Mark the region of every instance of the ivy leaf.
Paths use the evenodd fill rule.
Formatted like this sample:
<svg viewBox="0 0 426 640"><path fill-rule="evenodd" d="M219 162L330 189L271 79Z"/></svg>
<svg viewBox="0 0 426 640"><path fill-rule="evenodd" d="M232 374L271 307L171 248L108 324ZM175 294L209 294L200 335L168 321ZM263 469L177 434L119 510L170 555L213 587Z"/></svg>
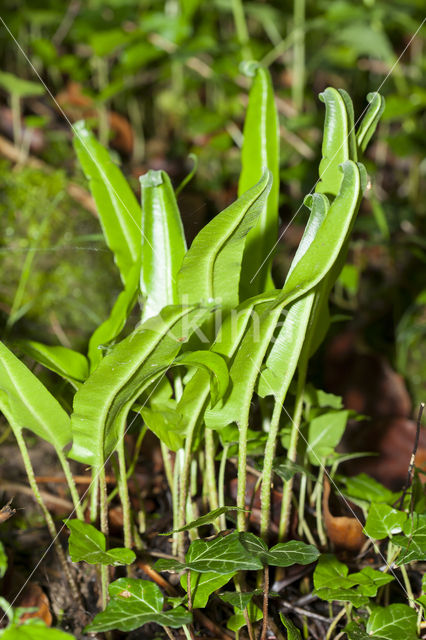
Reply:
<svg viewBox="0 0 426 640"><path fill-rule="evenodd" d="M279 543L270 549L268 555L268 564L273 566L286 567L296 564L304 565L312 563L316 561L320 555L320 554L317 548L300 541L293 540L286 543Z"/></svg>
<svg viewBox="0 0 426 640"><path fill-rule="evenodd" d="M158 534L161 535L170 535L174 533L190 530L194 528L200 527L211 523L215 521L220 515L227 513L231 511L247 511L244 509L233 506L223 506L211 511L203 516L191 522L183 527L179 529L173 530L166 533Z"/></svg>
<svg viewBox="0 0 426 640"><path fill-rule="evenodd" d="M131 564L136 558L135 554L132 550L124 548L114 548L107 551L105 535L93 526L80 520L75 519L73 520L64 520L71 533L69 540L69 553L73 562L77 562L84 561L89 564L98 564L115 566Z"/></svg>
<svg viewBox="0 0 426 640"><path fill-rule="evenodd" d="M407 514L403 512L399 511L388 505L379 503L372 503L369 509L366 523L363 530L366 535L376 540L381 540L387 537L392 537L392 534L401 532L402 527L407 518Z"/></svg>
<svg viewBox="0 0 426 640"><path fill-rule="evenodd" d="M249 592L237 592L224 592L218 595L222 601L227 603L238 609L243 610L247 607L256 593L255 591Z"/></svg>
<svg viewBox="0 0 426 640"><path fill-rule="evenodd" d="M302 640L301 631L294 625L292 621L287 618L280 612L280 618L282 623L287 631L287 640Z"/></svg>
<svg viewBox="0 0 426 640"><path fill-rule="evenodd" d="M180 572L186 570L186 564L174 559L161 558L154 563L154 569L158 572L168 571L171 572Z"/></svg>
<svg viewBox="0 0 426 640"><path fill-rule="evenodd" d="M386 607L375 607L372 611L367 623L366 630L369 636L382 638L389 640L417 640L417 614L415 610L407 605L403 604L392 604Z"/></svg>
<svg viewBox="0 0 426 640"><path fill-rule="evenodd" d="M393 576L371 568L368 565L359 572L350 574L349 578L354 582L360 585L358 589L364 595L371 597L376 596L378 589L394 580Z"/></svg>
<svg viewBox="0 0 426 640"><path fill-rule="evenodd" d="M245 616L243 611L237 608L235 608L236 613L230 617L227 623L227 628L233 631L237 631L246 625L246 621ZM262 610L258 607L251 601L248 603L247 612L248 616L251 622L256 622L262 619L263 615Z"/></svg>
<svg viewBox="0 0 426 640"><path fill-rule="evenodd" d="M235 572L222 575L215 573L198 573L194 571L190 571L190 577L192 604L192 608L204 608L207 604L210 595L231 580L235 574ZM187 575L182 575L180 582L182 587L187 591Z"/></svg>
<svg viewBox="0 0 426 640"><path fill-rule="evenodd" d="M285 567L295 564L309 564L317 560L319 556L319 552L314 546L298 541L292 541L285 543L280 543L276 545L269 550L266 545L260 538L249 532L243 532L239 534L241 542L248 552L253 556L257 556L260 561L265 565Z"/></svg>
<svg viewBox="0 0 426 640"><path fill-rule="evenodd" d="M186 569L200 573L208 573L210 572L223 575L241 570L257 570L262 568L262 563L256 555L252 555L243 545L240 541L238 531L225 536L220 536L212 540L204 540L198 539L192 542L185 557L185 563L181 563L175 560L161 559L155 563L154 568L158 571L180 571Z"/></svg>
<svg viewBox="0 0 426 640"><path fill-rule="evenodd" d="M339 443L345 429L349 413L347 410L328 412L312 419L309 425L308 445L308 456L311 463L317 467L323 459L333 452L338 443Z"/></svg>
<svg viewBox="0 0 426 640"><path fill-rule="evenodd" d="M349 478L343 477L341 478L346 486L346 494L351 497L358 498L370 502L378 502L392 504L394 503L400 494L394 493L385 487L380 483L364 473Z"/></svg>
<svg viewBox="0 0 426 640"><path fill-rule="evenodd" d="M383 637L375 636L371 636L367 634L363 625L355 621L352 621L346 626L344 630L347 634L348 640L384 640Z"/></svg>
<svg viewBox="0 0 426 640"><path fill-rule="evenodd" d="M223 574L229 573L240 570L256 570L262 568L262 564L258 558L252 556L241 543L237 531L232 534L209 541L201 540L196 540L192 542L186 555L186 560L187 568L201 573L212 572Z"/></svg>
<svg viewBox="0 0 426 640"><path fill-rule="evenodd" d="M426 561L426 514L420 514L414 513L412 518L410 518L404 523L403 528L404 535L394 537L391 541L404 549L395 563L399 565L414 561Z"/></svg>
<svg viewBox="0 0 426 640"><path fill-rule="evenodd" d="M128 632L140 627L149 622L154 622L159 625L177 628L192 622L192 614L180 606L167 611L163 611L164 598L159 588L155 583L143 580L128 578L120 578L109 585L110 600L105 611L98 614L90 624L85 627L84 633L94 633L116 629L122 631Z"/></svg>
<svg viewBox="0 0 426 640"><path fill-rule="evenodd" d="M351 602L356 607L365 606L368 602L369 597L374 597L377 593L379 587L393 580L393 577L374 570L369 567L364 568L361 572L350 574L347 566L339 561L332 554L324 554L320 559L314 573L314 594L323 600Z"/></svg>

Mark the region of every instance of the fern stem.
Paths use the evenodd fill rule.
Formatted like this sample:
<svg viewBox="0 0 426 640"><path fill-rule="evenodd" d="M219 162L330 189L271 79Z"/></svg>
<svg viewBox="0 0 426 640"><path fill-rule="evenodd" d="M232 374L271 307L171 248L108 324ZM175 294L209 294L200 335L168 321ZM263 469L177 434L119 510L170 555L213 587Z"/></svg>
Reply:
<svg viewBox="0 0 426 640"><path fill-rule="evenodd" d="M225 490L224 492L225 478L226 464L227 460L229 447L229 442L223 445L222 453L222 457L220 463L219 469L218 484L218 506L221 507L225 506ZM226 518L225 514L222 514L219 519L221 531L226 529Z"/></svg>
<svg viewBox="0 0 426 640"><path fill-rule="evenodd" d="M30 486L37 502L42 511L48 530L50 534L62 568L70 586L73 597L80 602L80 595L77 586L71 573L70 568L66 559L64 551L59 541L55 524L51 515L47 508L39 490L35 477L34 471L21 429L13 429L24 464Z"/></svg>
<svg viewBox="0 0 426 640"><path fill-rule="evenodd" d="M75 512L79 520L84 520L84 515L82 505L80 499L74 480L68 461L64 454L62 450L57 450L56 452L59 460L63 469L70 493L74 506Z"/></svg>
<svg viewBox="0 0 426 640"><path fill-rule="evenodd" d="M210 506L210 510L214 510L218 508L218 496L216 478L215 459L215 449L214 434L212 430L207 428L205 431L205 453L206 457L205 464L205 470L207 477L208 494ZM219 520L217 519L213 524L220 530Z"/></svg>
<svg viewBox="0 0 426 640"><path fill-rule="evenodd" d="M103 465L98 473L100 492L100 529L107 539L109 532L108 519L108 512L107 489L105 472L105 468ZM102 608L105 609L108 601L108 582L109 584L108 566L102 564L100 569L101 577Z"/></svg>
<svg viewBox="0 0 426 640"><path fill-rule="evenodd" d="M306 365L302 365L302 361L298 373L295 404L292 422L289 447L287 454L287 459L291 462L296 462L297 452L297 446L302 415L303 405L303 399L306 379L307 369ZM294 479L293 477L284 483L278 537L279 541L283 541L287 534L290 522L291 500L293 489Z"/></svg>
<svg viewBox="0 0 426 640"><path fill-rule="evenodd" d="M117 452L119 467L119 491L123 514L123 522L124 544L126 548L132 548L131 520L131 510L127 482L126 461L125 456L124 437L119 440Z"/></svg>

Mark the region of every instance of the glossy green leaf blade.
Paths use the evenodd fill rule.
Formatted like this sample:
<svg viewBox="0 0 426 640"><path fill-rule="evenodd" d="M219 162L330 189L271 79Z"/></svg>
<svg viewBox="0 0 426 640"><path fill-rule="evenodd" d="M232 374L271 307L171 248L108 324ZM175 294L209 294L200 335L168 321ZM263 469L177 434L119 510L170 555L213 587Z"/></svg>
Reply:
<svg viewBox="0 0 426 640"><path fill-rule="evenodd" d="M307 544L301 541L292 540L286 543L280 543L272 547L268 553L268 564L273 566L286 567L296 564L304 565L313 563L317 560L320 554L318 550L312 545Z"/></svg>
<svg viewBox="0 0 426 640"><path fill-rule="evenodd" d="M314 295L310 292L292 304L288 311L282 327L275 339L258 382L258 392L261 397L272 395L280 399L292 380L304 342L305 336L314 302ZM329 206L327 198L321 194L314 194L306 199L312 210L302 238L289 270L287 279L306 253L316 236L328 212Z"/></svg>
<svg viewBox="0 0 426 640"><path fill-rule="evenodd" d="M308 447L307 451L310 462L315 466L319 466L325 457L332 453L342 437L347 423L349 413L346 409L341 411L335 411L322 414L312 419L309 425L308 442Z"/></svg>
<svg viewBox="0 0 426 640"><path fill-rule="evenodd" d="M32 340L20 340L16 343L23 352L31 357L37 362L66 379L81 382L87 378L89 372L89 368L87 358L82 354L71 349L61 346L48 345Z"/></svg>
<svg viewBox="0 0 426 640"><path fill-rule="evenodd" d="M220 536L212 540L195 540L191 544L185 558L186 567L200 573L206 573L210 572L214 573L225 574L241 570L256 570L262 568L262 564L258 558L251 556L240 542L238 533L234 532L224 537Z"/></svg>
<svg viewBox="0 0 426 640"><path fill-rule="evenodd" d="M103 348L105 348L113 341L117 338L123 329L132 310L137 301L139 290L140 265L136 263L130 268L124 290L118 296L107 319L100 325L97 328L90 338L88 349L88 355L91 370L95 369L103 357Z"/></svg>
<svg viewBox="0 0 426 640"><path fill-rule="evenodd" d="M175 407L169 407L167 403L161 404L161 403L152 408L142 406L139 411L148 429L153 432L166 447L172 451L176 451L183 446L186 428L182 417Z"/></svg>
<svg viewBox="0 0 426 640"><path fill-rule="evenodd" d="M177 532L186 531L209 524L213 523L220 515L234 511L244 511L246 510L233 506L224 506L213 510L179 529L174 530L158 535L170 535Z"/></svg>
<svg viewBox="0 0 426 640"><path fill-rule="evenodd" d="M235 614L231 616L228 620L227 624L227 628L235 632L246 626L247 622L247 614L249 619L253 623L263 619L263 613L261 609L255 605L253 601L249 601L247 608L247 613L235 607Z"/></svg>
<svg viewBox="0 0 426 640"><path fill-rule="evenodd" d="M84 633L94 633L111 630L117 630L128 632L138 628L149 622L154 622L160 625L174 628L178 628L185 624L190 624L192 620L192 614L180 606L167 611L163 611L164 598L158 586L152 582L130 578L120 578L109 585L110 600L105 611L99 613L91 623L85 627Z"/></svg>
<svg viewBox="0 0 426 640"><path fill-rule="evenodd" d="M250 402L267 348L272 338L275 327L280 317L282 307L277 307L274 301L274 308L271 309L271 302L266 302L257 306L256 315L250 318L250 322L234 358L230 369L231 387L229 395L220 403L205 413L205 421L208 428L219 430L234 422L238 423L243 421L246 410L246 403Z"/></svg>
<svg viewBox="0 0 426 640"><path fill-rule="evenodd" d="M225 361L220 355L210 351L185 352L175 359L172 366L184 365L188 367L193 367L197 369L193 376L185 386L185 391L177 406L175 401L168 401L158 402L154 395L151 404L156 405L151 408L143 407L140 412L147 426L169 449L176 451L182 446L188 424L192 420L196 420L206 402L209 392L213 403L223 396L228 386L229 378L228 370Z"/></svg>
<svg viewBox="0 0 426 640"><path fill-rule="evenodd" d="M271 288L271 264L278 231L279 158L279 128L278 117L270 75L267 69L257 67L250 92L243 134L243 144L241 154L242 168L238 188L239 196L252 187L261 177L266 166L272 174L271 189L256 224L247 235L242 264L240 291L242 300L263 292L266 287Z"/></svg>
<svg viewBox="0 0 426 640"><path fill-rule="evenodd" d="M348 160L341 165L340 170L343 174L339 191L315 236L315 241L310 244L303 256L296 265L287 278L277 303L283 302L287 304L298 298L318 284L331 268L337 259L348 235L352 228L362 195L362 191L364 184L365 169L361 165Z"/></svg>
<svg viewBox="0 0 426 640"><path fill-rule="evenodd" d="M282 290L273 303L259 308L258 317L253 319L239 348L230 370L232 387L229 395L222 407L217 407L206 413L206 425L217 430L233 422L240 422L244 420L245 408L241 398L248 398L254 388L261 369L262 363L283 307L300 298L316 286L332 267L353 224L361 196L361 178L359 166L351 161L347 161L342 167L343 179L339 193L316 232L315 239L311 242L290 273ZM297 333L300 328L295 323L294 329Z"/></svg>
<svg viewBox="0 0 426 640"><path fill-rule="evenodd" d="M346 494L355 498L363 499L370 502L376 502L392 504L397 500L400 494L392 492L377 481L364 473L362 473L355 476L342 478L346 486Z"/></svg>
<svg viewBox="0 0 426 640"><path fill-rule="evenodd" d="M354 110L352 100L349 94L343 89L338 89L339 94L343 100L346 108L348 137L347 143L348 147L349 159L356 162L358 159L358 152L356 140L355 129L355 125Z"/></svg>
<svg viewBox="0 0 426 640"><path fill-rule="evenodd" d="M91 191L96 203L103 232L108 246L113 253L123 281L126 285L132 264L140 262L141 244L140 215L140 208L134 195L120 170L111 159L107 150L98 142L93 134L86 126L84 122L77 122L74 126L74 144L81 166L89 182Z"/></svg>
<svg viewBox="0 0 426 640"><path fill-rule="evenodd" d="M287 640L302 640L302 636L300 630L296 627L292 621L287 618L280 612L280 617L281 621L287 632Z"/></svg>
<svg viewBox="0 0 426 640"><path fill-rule="evenodd" d="M188 367L195 367L198 369L203 369L209 375L210 383L210 393L212 405L214 404L226 393L229 383L229 375L227 366L223 357L212 350L208 351L200 351L186 352L176 358L174 365L184 365Z"/></svg>
<svg viewBox="0 0 426 640"><path fill-rule="evenodd" d="M417 631L417 614L415 610L407 605L403 604L392 604L385 607L374 607L368 619L366 630L368 635L374 637L379 636L388 640L415 640L418 638Z"/></svg>
<svg viewBox="0 0 426 640"><path fill-rule="evenodd" d="M104 534L96 529L94 526L77 519L71 520L68 519L63 521L70 530L69 545L69 551L72 562L78 562L83 561L89 564L99 564L112 566L129 565L136 559L136 555L131 549L123 548L115 548L106 550L106 539Z"/></svg>
<svg viewBox="0 0 426 640"><path fill-rule="evenodd" d="M339 166L351 158L349 144L349 131L347 109L344 98L340 92L336 89L329 87L320 95L320 100L325 103L326 109L322 150L322 159L319 166L319 181L316 187L316 191L333 197L337 195L340 189L342 181L342 176L339 170Z"/></svg>
<svg viewBox="0 0 426 640"><path fill-rule="evenodd" d="M13 429L28 429L38 436L52 444L57 450L61 450L71 439L71 425L69 417L59 403L36 377L4 344L0 342L0 409L9 421Z"/></svg>
<svg viewBox="0 0 426 640"><path fill-rule="evenodd" d="M159 572L167 571L170 572L180 572L185 570L186 564L174 559L162 558L157 560L154 565L154 569Z"/></svg>
<svg viewBox="0 0 426 640"><path fill-rule="evenodd" d="M220 599L225 602L241 610L245 609L253 598L254 592L224 592L219 595Z"/></svg>
<svg viewBox="0 0 426 640"><path fill-rule="evenodd" d="M212 307L187 307L178 305L164 308L160 315L146 321L124 340L114 346L75 395L72 418L73 446L69 454L72 458L97 467L101 466L105 458L115 450L119 438L123 431L125 418L132 405L143 390L155 377L161 375L172 363L185 341L195 328L206 318Z"/></svg>
<svg viewBox="0 0 426 640"><path fill-rule="evenodd" d="M426 561L426 514L419 514L414 512L412 516L404 523L403 528L404 535L393 536L392 542L403 548L403 550L397 559L396 564L399 565L415 561Z"/></svg>
<svg viewBox="0 0 426 640"><path fill-rule="evenodd" d="M326 554L320 557L314 573L314 594L320 598L329 602L338 601L350 602L356 607L360 607L368 603L368 599L375 596L380 587L392 581L393 577L374 570L367 566L359 572L350 574L347 566L339 561L334 555Z"/></svg>
<svg viewBox="0 0 426 640"><path fill-rule="evenodd" d="M403 525L407 518L407 513L399 511L388 505L379 503L372 503L369 509L366 523L363 530L366 535L376 540L381 540L385 538L401 531Z"/></svg>
<svg viewBox="0 0 426 640"><path fill-rule="evenodd" d="M243 337L252 315L258 313L258 308L266 303L274 300L279 292L272 291L252 298L239 305L233 313L226 317L221 326L215 341L211 348L211 352L220 354L228 363L237 350ZM185 428L192 420L200 418L202 413L206 407L209 393L209 379L205 371L197 371L186 385L182 396L177 406L177 411L181 425ZM224 425L219 421L219 428Z"/></svg>
<svg viewBox="0 0 426 640"><path fill-rule="evenodd" d="M216 299L220 302L224 311L237 306L239 299L239 279L246 234L254 225L263 208L271 186L271 177L269 171L265 171L259 182L218 215L202 229L194 240L183 261L182 267L178 275L178 288L181 300L187 304Z"/></svg>
<svg viewBox="0 0 426 640"><path fill-rule="evenodd" d="M285 543L280 543L274 546L269 551L263 540L251 533L243 532L239 534L240 541L249 554L257 558L265 565L285 567L295 564L309 564L316 561L320 555L318 550L313 546L300 541L292 541Z"/></svg>
<svg viewBox="0 0 426 640"><path fill-rule="evenodd" d="M193 608L204 608L207 604L209 598L211 594L229 582L235 574L234 572L222 575L215 573L196 573L195 571L191 571L190 578L192 605ZM183 575L181 578L180 583L183 589L187 592L187 576Z"/></svg>
<svg viewBox="0 0 426 640"><path fill-rule="evenodd" d="M142 201L142 237L141 290L145 299L143 309L143 319L157 315L164 306L178 303L177 280L177 275L186 252L186 243L182 224L174 192L168 175L163 171L151 171L140 178Z"/></svg>
<svg viewBox="0 0 426 640"><path fill-rule="evenodd" d="M377 92L372 92L367 95L367 101L369 102L369 106L358 128L356 135L356 139L358 147L363 154L368 144L376 129L385 108L385 99Z"/></svg>

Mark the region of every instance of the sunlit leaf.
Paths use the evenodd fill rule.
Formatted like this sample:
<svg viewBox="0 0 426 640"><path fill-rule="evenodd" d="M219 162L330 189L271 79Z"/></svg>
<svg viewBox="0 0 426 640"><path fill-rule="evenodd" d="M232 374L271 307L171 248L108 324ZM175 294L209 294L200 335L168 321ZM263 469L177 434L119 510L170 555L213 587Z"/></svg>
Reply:
<svg viewBox="0 0 426 640"><path fill-rule="evenodd" d="M87 378L89 371L87 358L82 354L73 350L60 345L56 346L48 345L36 341L28 340L21 340L16 343L22 351L44 366L72 383L76 381L81 382Z"/></svg>
<svg viewBox="0 0 426 640"><path fill-rule="evenodd" d="M140 208L134 195L120 170L111 159L109 153L96 139L94 135L87 127L84 122L76 122L73 127L75 135L74 144L80 163L89 182L91 191L96 203L100 221L107 244L113 254L124 284L127 283L132 266L136 263L140 263L141 245Z"/></svg>
<svg viewBox="0 0 426 640"><path fill-rule="evenodd" d="M182 267L178 276L178 286L181 300L186 303L197 303L204 301L218 299L224 312L238 305L239 297L238 289L239 285L239 274L246 234L253 227L262 210L271 186L271 179L269 171L265 171L259 182L245 193L226 209L219 214L199 232L185 256Z"/></svg>
<svg viewBox="0 0 426 640"><path fill-rule="evenodd" d="M177 275L182 263L186 250L186 243L182 224L174 192L168 175L163 171L151 171L141 177L142 213L142 238L141 289L145 299L143 307L143 319L157 315L165 305L178 304Z"/></svg>
<svg viewBox="0 0 426 640"><path fill-rule="evenodd" d="M377 540L381 540L393 534L401 532L402 527L407 518L407 513L399 511L388 505L381 503L372 503L369 509L366 523L364 529L364 533L370 537Z"/></svg>
<svg viewBox="0 0 426 640"><path fill-rule="evenodd" d="M241 152L242 167L238 189L239 197L260 179L265 168L271 172L272 180L271 189L261 211L257 222L247 235L243 258L240 285L241 299L246 299L273 287L270 271L278 230L279 159L279 125L272 84L268 70L258 67L254 71L254 77L250 92L243 133L243 144Z"/></svg>
<svg viewBox="0 0 426 640"><path fill-rule="evenodd" d="M8 420L13 430L28 429L54 446L57 450L61 450L71 439L71 425L69 417L59 403L36 377L4 344L0 342L0 409Z"/></svg>
<svg viewBox="0 0 426 640"><path fill-rule="evenodd" d="M84 463L99 467L107 456L114 451L120 438L124 432L126 417L133 404L146 386L165 372L179 352L185 340L212 310L212 306L204 307L186 307L178 305L164 308L159 316L147 320L126 338L114 346L75 395L72 418L73 444L69 456Z"/></svg>
<svg viewBox="0 0 426 640"><path fill-rule="evenodd" d="M369 104L368 108L357 130L356 137L357 144L360 150L364 152L370 140L374 133L385 108L385 99L377 92L372 92L367 94L367 100Z"/></svg>

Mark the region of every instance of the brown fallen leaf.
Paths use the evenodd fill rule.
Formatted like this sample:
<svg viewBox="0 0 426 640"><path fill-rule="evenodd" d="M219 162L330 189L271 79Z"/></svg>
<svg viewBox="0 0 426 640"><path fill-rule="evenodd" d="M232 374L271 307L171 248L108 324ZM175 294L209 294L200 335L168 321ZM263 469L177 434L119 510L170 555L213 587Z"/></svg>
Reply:
<svg viewBox="0 0 426 640"><path fill-rule="evenodd" d="M30 582L26 587L22 596L19 602L19 607L32 607L36 608L36 611L23 614L20 619L21 623L31 618L40 618L47 626L51 626L52 622L52 614L51 614L49 601L46 595L39 585L34 582Z"/></svg>
<svg viewBox="0 0 426 640"><path fill-rule="evenodd" d="M337 548L349 551L356 552L360 550L367 539L362 532L362 525L355 517L341 516L333 516L329 509L330 483L326 477L324 481L323 504L323 515L328 537Z"/></svg>
<svg viewBox="0 0 426 640"><path fill-rule="evenodd" d="M10 499L9 502L0 509L0 524L2 524L16 513L16 509L11 508L10 506L12 502L13 499Z"/></svg>

